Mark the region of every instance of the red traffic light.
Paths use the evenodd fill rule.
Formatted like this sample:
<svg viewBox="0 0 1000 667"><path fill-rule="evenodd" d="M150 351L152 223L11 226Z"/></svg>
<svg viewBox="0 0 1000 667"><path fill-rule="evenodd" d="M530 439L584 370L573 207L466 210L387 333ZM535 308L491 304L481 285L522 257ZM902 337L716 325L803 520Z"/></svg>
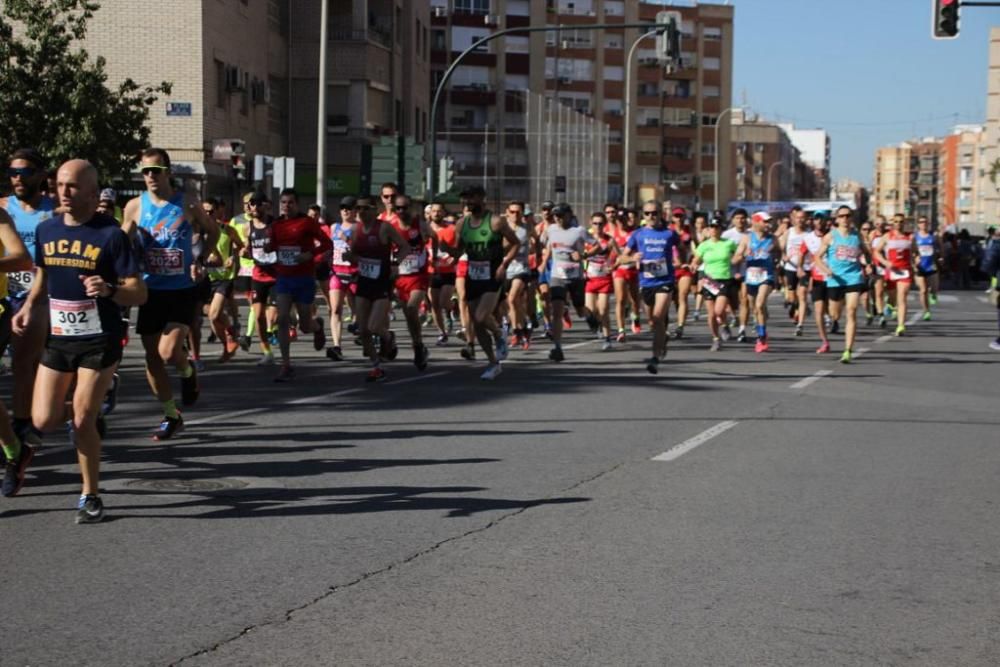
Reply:
<svg viewBox="0 0 1000 667"><path fill-rule="evenodd" d="M933 13L932 18L932 36L936 39L951 39L957 37L959 32L959 16L960 0L932 0L932 9Z"/></svg>

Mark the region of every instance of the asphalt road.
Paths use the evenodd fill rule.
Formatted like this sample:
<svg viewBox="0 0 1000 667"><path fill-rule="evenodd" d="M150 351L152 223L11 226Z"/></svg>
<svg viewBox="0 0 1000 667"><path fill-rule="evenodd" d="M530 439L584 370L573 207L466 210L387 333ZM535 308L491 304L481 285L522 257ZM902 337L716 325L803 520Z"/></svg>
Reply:
<svg viewBox="0 0 1000 667"><path fill-rule="evenodd" d="M459 359L457 345L432 349L431 368L418 375L404 348L386 383L368 387L354 346L351 362L335 364L298 342L299 378L282 386L247 353L204 373L201 403L186 412L188 430L170 445L148 439L159 413L144 384L137 344L126 355L122 402L111 420L102 479L108 521L87 527L72 523L79 478L63 433L49 436L20 497L0 500L0 545L4 561L0 605L0 665L1000 665L1000 355L985 346L996 333L996 312L975 293L950 293L931 322L915 323L901 340L864 328L857 363L842 367L834 355L817 357L815 336L795 340L777 305L771 353L755 356L751 343L710 354L705 323L691 324L655 378L644 371L648 337L602 353L579 324L569 333L566 362L548 363L546 343L514 355L495 384L478 380L482 367ZM10 376L0 380L2 396L10 396Z"/></svg>

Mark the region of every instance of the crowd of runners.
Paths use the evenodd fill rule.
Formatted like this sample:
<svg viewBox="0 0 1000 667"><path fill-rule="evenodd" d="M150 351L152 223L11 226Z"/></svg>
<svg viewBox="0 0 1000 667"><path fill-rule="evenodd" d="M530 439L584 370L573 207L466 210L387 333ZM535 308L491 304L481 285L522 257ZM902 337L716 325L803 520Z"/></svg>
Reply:
<svg viewBox="0 0 1000 667"><path fill-rule="evenodd" d="M4 465L3 496L16 496L44 432L66 430L77 451L83 479L76 522L100 522L99 464L106 417L117 405L118 367L132 327L144 350L147 382L163 413L151 437L167 442L185 428L181 408L199 401L203 320L208 320L209 340L221 343L220 365L259 346L258 366L277 366L274 383L295 381L292 342L302 333L335 364L353 356L367 360L366 382L381 382L399 350L391 321L401 315L418 372L428 368L431 344L443 353L458 339L461 358L486 357L481 379L495 381L511 351L545 344L551 362L564 362L563 331L579 322L608 350L647 330L651 334L649 355L640 362L650 374L658 374L671 339L683 339L704 318L712 353L733 342L768 355L771 294L780 293L796 337L817 336L817 354L831 353L831 335L844 331L840 362L851 363L860 313L868 325L906 336L909 291L917 290L921 318L931 320L942 257L941 240L923 217L912 231L903 215L859 222L849 207L809 213L797 207L785 214L697 213L651 201L632 209L609 203L598 212L575 212L569 204L544 201L535 209L515 200L496 213L485 208L485 191L474 187L462 193L460 211L437 202L419 206L390 182L374 196L344 197L329 222L318 207L303 208L295 190L283 190L275 203L262 191L246 193L241 214L229 217L221 200L201 200L192 189L178 189L166 150L151 148L142 153L139 167L146 190L117 210L115 192L99 189L100 174L84 160L70 160L53 170L34 149L17 150L7 164L12 195L0 201L0 291L6 292L0 324L0 348L10 347L13 378L11 413L0 402L0 441Z"/></svg>

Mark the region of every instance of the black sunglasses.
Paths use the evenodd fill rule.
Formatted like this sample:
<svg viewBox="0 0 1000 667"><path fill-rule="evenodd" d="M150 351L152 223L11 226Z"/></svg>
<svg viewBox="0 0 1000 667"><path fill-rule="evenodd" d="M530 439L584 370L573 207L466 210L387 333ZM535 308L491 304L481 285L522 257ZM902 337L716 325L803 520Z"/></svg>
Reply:
<svg viewBox="0 0 1000 667"><path fill-rule="evenodd" d="M12 178L19 177L23 179L31 177L38 173L38 169L31 167L22 167L18 168L10 167L7 170L8 177Z"/></svg>
<svg viewBox="0 0 1000 667"><path fill-rule="evenodd" d="M643 211L643 215L646 216L653 216L657 214L657 212L655 211Z"/></svg>
<svg viewBox="0 0 1000 667"><path fill-rule="evenodd" d="M166 172L168 169L168 167L159 165L151 165L149 166L145 166L140 169L140 173L144 176Z"/></svg>

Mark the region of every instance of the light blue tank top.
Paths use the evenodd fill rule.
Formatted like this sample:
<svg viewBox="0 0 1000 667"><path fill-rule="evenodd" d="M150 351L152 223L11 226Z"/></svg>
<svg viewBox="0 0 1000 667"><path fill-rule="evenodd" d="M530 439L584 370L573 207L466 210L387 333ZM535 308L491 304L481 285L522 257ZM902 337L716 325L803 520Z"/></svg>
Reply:
<svg viewBox="0 0 1000 667"><path fill-rule="evenodd" d="M860 259L862 253L859 234L853 231L846 236L841 235L838 229L832 229L832 241L828 247L826 261L833 274L826 279L829 287L846 287L860 284L864 282L863 269Z"/></svg>
<svg viewBox="0 0 1000 667"><path fill-rule="evenodd" d="M770 235L759 237L752 231L749 235L749 252L746 262L746 284L751 285L758 285L775 280L775 265L773 253L774 249L774 237Z"/></svg>
<svg viewBox="0 0 1000 667"><path fill-rule="evenodd" d="M7 212L12 218L15 228L25 245L30 257L34 262L36 228L40 223L54 216L57 205L55 199L43 196L37 208L33 211L26 211L16 196L12 195L7 200ZM15 297L22 297L30 291L34 276L34 271L24 271L8 273L8 294Z"/></svg>
<svg viewBox="0 0 1000 667"><path fill-rule="evenodd" d="M923 235L918 231L915 236L919 260L918 267L922 272L927 273L935 271L936 267L934 263L934 236L931 234Z"/></svg>
<svg viewBox="0 0 1000 667"><path fill-rule="evenodd" d="M194 256L192 245L193 226L185 217L183 207L183 193L176 193L172 199L160 206L155 205L147 191L141 195L138 230L143 250L145 267L144 279L149 289L164 290L177 290L194 287L190 271Z"/></svg>

